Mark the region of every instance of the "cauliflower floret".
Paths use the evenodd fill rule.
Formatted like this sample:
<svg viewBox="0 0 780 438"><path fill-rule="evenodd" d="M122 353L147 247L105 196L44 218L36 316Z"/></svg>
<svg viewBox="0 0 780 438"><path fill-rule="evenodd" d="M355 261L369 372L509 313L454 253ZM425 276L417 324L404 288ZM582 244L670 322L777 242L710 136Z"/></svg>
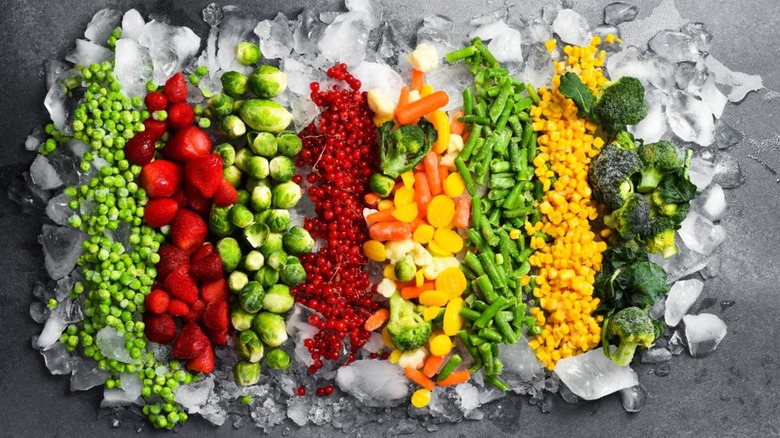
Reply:
<svg viewBox="0 0 780 438"><path fill-rule="evenodd" d="M377 286L377 292L386 298L390 298L397 290L396 284L392 279L384 278Z"/></svg>
<svg viewBox="0 0 780 438"><path fill-rule="evenodd" d="M449 152L443 156L440 160L439 164L448 168L448 170L452 171L456 169L456 167L454 161L456 157L457 157L459 153L449 153Z"/></svg>
<svg viewBox="0 0 780 438"><path fill-rule="evenodd" d="M435 46L423 43L418 45L414 51L407 55L407 61L417 70L425 73L438 67L439 61L439 56Z"/></svg>
<svg viewBox="0 0 780 438"><path fill-rule="evenodd" d="M425 360L428 354L428 350L424 347L420 347L416 349L403 352L397 363L403 369L407 368L411 368L418 369L422 368Z"/></svg>
<svg viewBox="0 0 780 438"><path fill-rule="evenodd" d="M462 136L457 134L451 134L450 139L447 150L448 153L456 155L463 150L464 144Z"/></svg>
<svg viewBox="0 0 780 438"><path fill-rule="evenodd" d="M391 264L395 264L401 259L414 249L414 242L410 239L399 241L390 241L385 244L386 257L390 262Z"/></svg>
<svg viewBox="0 0 780 438"><path fill-rule="evenodd" d="M422 245L420 243L414 242L414 248L410 251L409 255L411 255L415 264L418 266L423 267L430 265L433 261L433 257L427 249Z"/></svg>
<svg viewBox="0 0 780 438"><path fill-rule="evenodd" d="M407 103L411 103L416 101L420 99L421 98L420 94L418 90L411 90L408 97Z"/></svg>
<svg viewBox="0 0 780 438"><path fill-rule="evenodd" d="M378 126L392 119L394 115L395 107L395 103L385 94L378 87L369 91L367 95L368 105L370 109L374 112L374 123Z"/></svg>
<svg viewBox="0 0 780 438"><path fill-rule="evenodd" d="M432 257L432 263L422 269L423 274L425 278L429 280L433 280L437 278L440 273L446 269L452 267L459 267L460 265L459 261L453 256L448 256L444 257Z"/></svg>

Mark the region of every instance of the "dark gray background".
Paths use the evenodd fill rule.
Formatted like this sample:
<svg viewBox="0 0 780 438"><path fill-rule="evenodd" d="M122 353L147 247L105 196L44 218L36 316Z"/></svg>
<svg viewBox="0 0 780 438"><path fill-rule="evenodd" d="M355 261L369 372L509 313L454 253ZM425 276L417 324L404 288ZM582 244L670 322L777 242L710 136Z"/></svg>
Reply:
<svg viewBox="0 0 780 438"><path fill-rule="evenodd" d="M780 185L766 167L748 156L758 157L780 170L778 112L780 83L777 66L780 8L775 0L676 0L676 5L684 19L705 22L715 37L711 53L731 69L763 75L765 90L750 95L742 104L728 106L723 118L745 134L745 140L733 150L748 178L747 184L726 193L730 211L724 222L730 236L723 246L723 273L706 283L701 299L734 300L736 304L723 312L717 304L707 309L727 321L729 333L717 351L706 359L693 359L684 354L671 360L672 373L663 379L640 369L640 379L650 393L648 402L641 414L626 414L615 394L597 403L566 405L558 398L552 414L545 414L523 402L513 435L550 436L780 436L780 357L780 336L777 311L780 250ZM144 15L154 11L167 13L175 24L188 25L203 37L207 30L199 15L208 1L179 2L146 0L128 1L68 0L38 1L0 1L0 71L3 94L0 98L0 130L3 134L0 164L0 273L0 353L0 436L136 436L131 428L112 430L107 420L97 418L100 391L70 394L68 378L48 375L40 355L30 347L30 338L41 330L28 316L32 284L42 270L43 258L37 239L41 223L23 215L5 196L8 182L28 168L35 155L24 151L23 142L32 128L47 121L43 101L46 91L42 72L44 59L61 58L83 32L94 12L108 5L124 10L135 6ZM432 2L401 0L384 5L385 18L394 21L407 34L415 29L423 16L444 11L457 21L499 7L500 2L447 0ZM444 427L436 436L489 436L508 433L485 420ZM263 17L272 18L278 10L297 14L307 1L235 1ZM229 436L258 435L258 430L249 427L236 432L229 425L216 429L202 421L194 420L185 425L184 436ZM587 17L592 25L600 22L606 0L575 1L575 10ZM528 13L541 11L544 0L532 0L517 6ZM332 435L332 429L293 430L296 436ZM641 6L640 18L647 16L661 0L633 2ZM381 427L363 431L368 435L383 434ZM336 10L340 3L328 1Z"/></svg>

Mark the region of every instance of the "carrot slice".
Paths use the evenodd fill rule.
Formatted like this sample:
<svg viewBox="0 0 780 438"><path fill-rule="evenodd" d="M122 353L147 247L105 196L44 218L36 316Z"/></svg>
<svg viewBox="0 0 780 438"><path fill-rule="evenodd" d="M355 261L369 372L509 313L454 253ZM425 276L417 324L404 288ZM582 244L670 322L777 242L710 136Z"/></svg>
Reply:
<svg viewBox="0 0 780 438"><path fill-rule="evenodd" d="M427 207L432 198L429 184L426 175L420 171L414 174L415 180L414 188L415 192L415 201L417 202L419 211L423 218L427 212Z"/></svg>
<svg viewBox="0 0 780 438"><path fill-rule="evenodd" d="M466 382L470 379L470 373L466 370L456 371L452 372L449 376L442 380L438 382L438 386L451 386Z"/></svg>
<svg viewBox="0 0 780 438"><path fill-rule="evenodd" d="M453 218L452 224L454 227L464 229L468 227L470 216L471 203L471 199L466 197L462 197L456 201L455 210L455 214Z"/></svg>
<svg viewBox="0 0 780 438"><path fill-rule="evenodd" d="M374 193L369 193L365 195L364 200L367 204L373 206L377 204L380 199L380 196Z"/></svg>
<svg viewBox="0 0 780 438"><path fill-rule="evenodd" d="M386 308L382 308L378 310L368 318L366 320L364 324L364 329L369 332L371 332L381 327L389 318L389 310Z"/></svg>
<svg viewBox="0 0 780 438"><path fill-rule="evenodd" d="M444 360L444 356L440 356L430 355L426 360L423 369L423 373L426 377L431 378L435 375Z"/></svg>
<svg viewBox="0 0 780 438"><path fill-rule="evenodd" d="M395 221L390 222L381 222L373 224L369 228L369 234L372 239L382 242L390 240L397 241L411 239L412 235L411 224Z"/></svg>
<svg viewBox="0 0 780 438"><path fill-rule="evenodd" d="M402 87L398 102L396 108L399 108L407 105L410 91L409 87L405 86L403 87Z"/></svg>
<svg viewBox="0 0 780 438"><path fill-rule="evenodd" d="M435 383L421 372L413 368L407 367L405 369L405 373L408 378L419 385L432 392L435 388Z"/></svg>
<svg viewBox="0 0 780 438"><path fill-rule="evenodd" d="M412 70L411 83L411 89L420 92L424 84L424 72L418 70L413 68Z"/></svg>
<svg viewBox="0 0 780 438"><path fill-rule="evenodd" d="M396 220L392 214L395 209L391 207L391 209L382 210L374 213L369 214L366 218L367 223L371 225L380 222L390 222Z"/></svg>
<svg viewBox="0 0 780 438"><path fill-rule="evenodd" d="M434 290L435 286L435 283L429 281L418 287L414 285L403 287L400 288L402 298L407 299L412 299L417 298L424 292L430 290Z"/></svg>
<svg viewBox="0 0 780 438"><path fill-rule="evenodd" d="M465 116L463 111L457 111L452 117L450 123L450 133L453 134L462 135L466 125L462 122L458 121L458 118Z"/></svg>
<svg viewBox="0 0 780 438"><path fill-rule="evenodd" d="M440 90L418 100L397 108L395 113L398 124L408 124L416 120L425 115L443 107L449 102L449 98L446 92Z"/></svg>
<svg viewBox="0 0 780 438"><path fill-rule="evenodd" d="M441 181L438 170L438 157L436 153L430 150L424 159L425 169L426 175L432 196L435 196L441 193L442 189Z"/></svg>

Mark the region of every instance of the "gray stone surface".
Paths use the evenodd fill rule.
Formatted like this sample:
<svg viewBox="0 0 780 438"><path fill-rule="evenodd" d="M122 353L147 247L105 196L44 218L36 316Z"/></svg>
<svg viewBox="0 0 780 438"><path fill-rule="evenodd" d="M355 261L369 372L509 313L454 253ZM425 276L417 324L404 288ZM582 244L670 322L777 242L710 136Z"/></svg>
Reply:
<svg viewBox="0 0 780 438"><path fill-rule="evenodd" d="M727 109L723 119L745 134L745 138L733 151L748 178L745 185L726 193L729 209L724 222L729 236L723 247L721 275L708 281L695 308L717 314L728 323L729 333L716 352L700 360L683 355L674 357L667 378L650 374L651 365L640 366L640 379L649 394L647 404L639 414L626 414L617 394L596 402L568 405L557 397L551 414L544 414L521 399L508 405L520 410L510 423L485 421L443 426L434 436L780 436L780 357L780 324L777 316L780 270L780 185L767 166L780 170L780 136L777 123L780 104L780 74L777 69L780 5L774 0L676 0L676 5L683 19L705 22L715 36L711 53L734 70L762 74L766 89ZM0 80L4 90L0 105L0 131L3 135L0 163L0 273L0 405L3 409L0 436L138 436L128 425L114 431L106 418L98 418L99 390L70 394L68 379L49 375L39 354L30 347L30 338L41 330L28 314L33 282L43 270L43 256L36 240L41 224L22 215L19 207L11 204L5 196L8 183L30 166L35 154L24 151L24 140L34 126L45 122L43 60L61 57L83 33L94 12L108 5L122 9L137 8L144 14L156 11L169 14L175 24L187 24L202 36L208 31L199 14L209 0L184 1L4 0L0 20ZM409 36L425 15L444 12L458 21L498 7L500 1L436 1L398 0L385 4L385 18L394 21L401 32ZM324 1L236 1L266 18L272 18L278 10L295 14L305 5ZM183 436L257 436L257 429L234 430L228 425L218 429L196 419L187 424ZM577 0L573 7L593 24L600 22L607 0ZM332 429L293 429L294 436L332 436ZM639 20L645 17L661 0L633 1L640 6ZM539 12L546 0L519 1L518 9ZM364 430L363 436L381 436L393 423ZM737 304L722 311L717 302L734 300ZM701 303L716 303L704 310ZM749 157L761 158L765 165Z"/></svg>

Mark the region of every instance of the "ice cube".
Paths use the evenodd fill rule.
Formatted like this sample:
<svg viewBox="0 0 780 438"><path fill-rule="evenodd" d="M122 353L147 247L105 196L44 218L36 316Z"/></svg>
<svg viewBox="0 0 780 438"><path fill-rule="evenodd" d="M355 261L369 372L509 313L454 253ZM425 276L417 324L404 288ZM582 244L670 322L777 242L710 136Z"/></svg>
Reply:
<svg viewBox="0 0 780 438"><path fill-rule="evenodd" d="M502 377L510 388L516 392L527 383L540 378L544 376L544 369L533 351L528 344L528 340L523 336L517 343L508 345L503 344L499 344L499 356L503 363L503 372Z"/></svg>
<svg viewBox="0 0 780 438"><path fill-rule="evenodd" d="M114 53L106 47L98 45L89 41L81 39L77 39L75 48L68 53L65 58L68 61L74 64L82 66L89 66L96 63L98 64L105 61L111 61L114 57Z"/></svg>
<svg viewBox="0 0 780 438"><path fill-rule="evenodd" d="M255 28L255 32L260 38L259 44L264 58L273 59L279 59L288 57L292 51L294 43L294 37L288 20L284 13L279 12L273 21L265 20L257 24Z"/></svg>
<svg viewBox="0 0 780 438"><path fill-rule="evenodd" d="M144 30L145 25L145 21L141 14L135 9L130 9L124 13L121 24L122 30L121 38L126 39L130 39L136 42L138 42Z"/></svg>
<svg viewBox="0 0 780 438"><path fill-rule="evenodd" d="M691 36L681 32L677 32L669 30L662 30L648 41L648 47L654 52L660 56L674 63L686 61L696 61L699 56L698 48L695 40Z"/></svg>
<svg viewBox="0 0 780 438"><path fill-rule="evenodd" d="M381 3L377 0L345 0L346 9L352 12L357 12L365 14L366 23L371 30L377 28L382 20L382 10Z"/></svg>
<svg viewBox="0 0 780 438"><path fill-rule="evenodd" d="M719 90L715 84L714 76L709 75L700 90L695 94L702 99L702 100L710 109L710 110L716 119L720 118L728 101L727 97Z"/></svg>
<svg viewBox="0 0 780 438"><path fill-rule="evenodd" d="M579 355L563 358L556 365L555 372L561 380L574 394L586 400L594 400L623 389L638 385L639 383L637 375L629 366L622 367L617 365L610 359L605 356L602 348L598 348Z"/></svg>
<svg viewBox="0 0 780 438"><path fill-rule="evenodd" d="M356 67L365 59L369 30L364 13L358 12L349 12L340 15L327 27L318 43L318 47L322 53L329 61L345 63L350 67Z"/></svg>
<svg viewBox="0 0 780 438"><path fill-rule="evenodd" d="M293 33L294 51L299 54L316 54L318 50L316 45L325 30L326 26L319 18L317 13L313 9L305 8L298 16L295 24Z"/></svg>
<svg viewBox="0 0 780 438"><path fill-rule="evenodd" d="M122 13L116 9L105 8L97 11L88 25L84 35L89 40L100 45L107 45L107 41L115 28L119 27L120 23L122 20Z"/></svg>
<svg viewBox="0 0 780 438"><path fill-rule="evenodd" d="M552 30L559 36L564 43L585 47L589 45L592 36L592 32L586 19L572 10L568 9L564 9L559 12L552 26Z"/></svg>
<svg viewBox="0 0 780 438"><path fill-rule="evenodd" d="M183 70L200 48L200 38L190 28L170 25L156 20L152 20L144 26L144 31L139 39L140 45L148 49L154 68L153 78L156 83L162 84L176 72Z"/></svg>
<svg viewBox="0 0 780 438"><path fill-rule="evenodd" d="M111 388L105 387L104 390L103 399L100 404L100 408L109 408L129 405L135 403L140 403L138 396L131 398L132 394L126 392L120 388Z"/></svg>
<svg viewBox="0 0 780 438"><path fill-rule="evenodd" d="M72 69L65 72L57 78L52 86L50 87L44 100L44 105L48 111L53 124L57 129L66 134L71 133L72 128L68 122L76 105L78 100L76 94L70 92L81 84L82 78L80 71L76 69Z"/></svg>
<svg viewBox="0 0 780 438"><path fill-rule="evenodd" d="M473 385L467 382L456 386L455 388L455 392L459 398L457 404L460 410L467 416L470 414L480 406L479 395L478 389Z"/></svg>
<svg viewBox="0 0 780 438"><path fill-rule="evenodd" d="M655 364L665 362L671 360L672 354L667 348L654 347L648 349L643 352L640 359L641 363L648 363Z"/></svg>
<svg viewBox="0 0 780 438"><path fill-rule="evenodd" d="M36 343L38 349L46 349L58 342L61 335L64 331L69 323L68 320L68 310L66 307L67 303L60 303L51 313L45 324L41 333L38 337Z"/></svg>
<svg viewBox="0 0 780 438"><path fill-rule="evenodd" d="M95 344L106 358L113 359L123 363L134 363L138 362L137 360L132 358L129 352L125 347L126 340L122 334L118 333L114 327L110 326L106 326L98 332L95 338Z"/></svg>
<svg viewBox="0 0 780 438"><path fill-rule="evenodd" d="M47 205L46 210L47 216L55 223L59 225L67 225L69 219L74 213L68 204L71 198L63 193L51 199Z"/></svg>
<svg viewBox="0 0 780 438"><path fill-rule="evenodd" d="M493 53L497 60L502 63L519 62L523 62L522 47L522 37L520 32L508 26L502 19L493 23L484 25L473 31L469 35L470 40L477 36L485 41L490 40L487 46L490 52Z"/></svg>
<svg viewBox="0 0 780 438"><path fill-rule="evenodd" d="M689 175L690 181L694 183L700 191L706 189L712 181L715 175L715 164L712 162L698 156L694 156L691 160L691 163L689 171Z"/></svg>
<svg viewBox="0 0 780 438"><path fill-rule="evenodd" d="M530 46L528 55L523 72L523 79L529 83L535 88L538 88L549 85L554 74L555 70L552 58L550 54L542 44L538 43Z"/></svg>
<svg viewBox="0 0 780 438"><path fill-rule="evenodd" d="M375 353L379 351L384 348L384 343L381 334L372 331L371 335L366 343L363 347L367 352Z"/></svg>
<svg viewBox="0 0 780 438"><path fill-rule="evenodd" d="M729 125L722 119L718 119L715 124L715 139L719 149L726 149L735 145L741 142L743 138L743 134Z"/></svg>
<svg viewBox="0 0 780 438"><path fill-rule="evenodd" d="M236 6L229 5L222 8L223 12L222 17L219 21L219 31L217 41L217 60L220 70L229 71L235 71L243 73L248 73L251 68L241 65L235 58L235 48L240 42L248 40L253 30L256 30L257 20L252 18L243 12L242 9ZM267 47L263 47L263 36L261 36L260 46L264 58L272 55L272 50L268 50L268 56L266 52ZM264 21L268 21L268 33L264 36L270 39L270 32L271 22L267 20Z"/></svg>
<svg viewBox="0 0 780 438"><path fill-rule="evenodd" d="M70 387L71 391L83 391L88 390L96 386L104 384L110 376L109 373L99 368L97 362L88 358L77 357L73 359L72 370L72 374L70 380Z"/></svg>
<svg viewBox="0 0 780 438"><path fill-rule="evenodd" d="M227 412L225 408L218 404L214 403L211 403L204 406L197 411L204 419L217 426L223 425L225 421L227 416Z"/></svg>
<svg viewBox="0 0 780 438"><path fill-rule="evenodd" d="M309 420L309 404L307 400L302 397L294 397L289 399L288 406L286 414L293 422L299 426L303 426L307 424Z"/></svg>
<svg viewBox="0 0 780 438"><path fill-rule="evenodd" d="M71 66L68 64L58 60L46 60L44 65L45 70L47 89L51 87L65 72L71 70Z"/></svg>
<svg viewBox="0 0 780 438"><path fill-rule="evenodd" d="M638 14L639 10L637 6L622 2L615 2L606 6L604 10L604 23L611 25L617 25L625 22L629 22L634 20Z"/></svg>
<svg viewBox="0 0 780 438"><path fill-rule="evenodd" d="M570 404L575 404L579 402L579 397L575 394L565 385L561 383L559 390L559 392L564 401Z"/></svg>
<svg viewBox="0 0 780 438"><path fill-rule="evenodd" d="M309 86L311 82L319 82L325 79L321 71L292 58L285 58L282 63L282 69L287 76L287 88L296 95L303 96L309 96L311 92Z"/></svg>
<svg viewBox="0 0 780 438"><path fill-rule="evenodd" d="M46 156L41 155L37 155L30 168L30 172L33 183L41 189L48 190L57 188L63 185L63 182L55 170L50 163Z"/></svg>
<svg viewBox="0 0 780 438"><path fill-rule="evenodd" d="M57 280L69 274L75 266L82 249L81 245L88 237L86 234L68 227L58 227L45 224L42 228L42 234L39 240L43 247L46 268L51 278Z"/></svg>
<svg viewBox="0 0 780 438"><path fill-rule="evenodd" d="M665 301L666 297L661 295L656 301L648 310L648 315L654 320L660 320L664 316L666 305Z"/></svg>
<svg viewBox="0 0 780 438"><path fill-rule="evenodd" d="M639 412L645 406L647 399L647 390L641 385L637 385L632 387L622 389L620 392L622 403L625 410L632 413Z"/></svg>
<svg viewBox="0 0 780 438"><path fill-rule="evenodd" d="M551 3L543 6L542 11L542 19L548 23L552 24L557 17L559 11L562 9L560 4Z"/></svg>
<svg viewBox="0 0 780 438"><path fill-rule="evenodd" d="M727 326L720 318L715 315L707 313L696 315L687 315L682 319L685 327L685 336L687 341L689 352L693 357L703 357L715 350L727 333Z"/></svg>
<svg viewBox="0 0 780 438"><path fill-rule="evenodd" d="M37 215L43 213L46 205L51 197L48 191L42 190L36 187L30 179L29 172L25 172L22 178L16 178L11 181L8 186L8 196L10 200L18 204L22 207L22 212L27 215Z"/></svg>
<svg viewBox="0 0 780 438"><path fill-rule="evenodd" d="M469 20L469 25L476 27L485 25L493 23L500 20L506 20L508 15L508 10L505 6L491 11L486 12Z"/></svg>
<svg viewBox="0 0 780 438"><path fill-rule="evenodd" d="M292 96L290 100L291 111L293 116L294 124L296 132L300 132L314 120L319 115L320 111L319 107L311 100L309 96Z"/></svg>
<svg viewBox="0 0 780 438"><path fill-rule="evenodd" d="M31 317L36 323L43 324L45 323L51 312L47 305L39 301L35 301L30 304L30 313Z"/></svg>
<svg viewBox="0 0 780 438"><path fill-rule="evenodd" d="M443 90L449 95L449 102L442 108L447 111L463 106L463 99L462 90L474 85L474 77L464 63L458 63L456 64L446 64L426 74L426 81L438 90Z"/></svg>
<svg viewBox="0 0 780 438"><path fill-rule="evenodd" d="M668 348L672 354L676 356L680 354L684 351L685 347L685 343L683 338L681 334L681 330L676 330L669 339L668 344Z"/></svg>
<svg viewBox="0 0 780 438"><path fill-rule="evenodd" d="M727 204L726 202L725 193L721 185L716 183L709 186L695 202L698 210L706 217L713 222L721 220L725 216Z"/></svg>
<svg viewBox="0 0 780 438"><path fill-rule="evenodd" d="M196 412L198 407L204 405L213 393L215 383L213 377L208 377L200 381L180 386L175 392L174 397L174 401L180 404L189 412Z"/></svg>
<svg viewBox="0 0 780 438"><path fill-rule="evenodd" d="M398 96L405 83L401 75L388 65L380 63L364 61L356 68L352 72L353 76L361 81L361 91L369 91L376 88L380 89L385 95L393 99L393 96ZM430 77L427 78L428 82L436 89L443 89L446 91L452 89L454 80L442 74L437 77L447 80L445 81L438 80L435 86ZM450 66L445 66L435 70L436 71ZM449 84L449 88L443 88ZM447 72L452 72L452 70L447 70Z"/></svg>
<svg viewBox="0 0 780 438"><path fill-rule="evenodd" d="M647 143L651 143L659 141L666 133L668 129L668 124L664 110L664 106L666 99L666 94L658 91L653 87L648 87L645 92L645 97L649 107L647 115L639 124L633 126L629 126L628 129L635 137L643 139Z"/></svg>
<svg viewBox="0 0 780 438"><path fill-rule="evenodd" d="M61 342L55 342L55 343L46 348L42 349L41 352L44 358L45 364L52 375L62 375L71 373L73 357Z"/></svg>
<svg viewBox="0 0 780 438"><path fill-rule="evenodd" d="M143 385L139 376L137 373L121 373L120 376L121 389L125 392L125 396L129 399L134 400L138 398L141 394L143 387Z"/></svg>
<svg viewBox="0 0 780 438"><path fill-rule="evenodd" d="M629 46L607 58L607 69L610 79L614 81L623 76L631 76L637 78L646 86L650 84L663 91L670 91L674 84L674 68L669 62L651 53L644 54L641 50L634 46Z"/></svg>
<svg viewBox="0 0 780 438"><path fill-rule="evenodd" d="M709 219L694 211L690 211L687 217L681 224L678 232L687 247L692 250L700 253L705 256L709 256L726 238L726 233L725 228L721 225L714 225Z"/></svg>
<svg viewBox="0 0 780 438"><path fill-rule="evenodd" d="M549 24L540 18L536 17L529 20L527 30L531 40L539 43L543 43L553 38L553 32Z"/></svg>
<svg viewBox="0 0 780 438"><path fill-rule="evenodd" d="M665 323L671 327L676 327L700 295L704 286L703 282L695 279L678 281L673 285L668 293L666 301L666 307L664 315Z"/></svg>
<svg viewBox="0 0 780 438"><path fill-rule="evenodd" d="M694 142L702 146L708 146L714 142L714 123L711 111L708 105L696 97L679 90L674 92L666 109L666 114L669 120L673 132L684 141Z"/></svg>
<svg viewBox="0 0 780 438"><path fill-rule="evenodd" d="M132 98L137 96L142 97L147 94L146 85L154 76L154 65L148 49L142 46L133 39L121 38L116 43L116 51L115 72L119 81L122 86L122 92L126 95Z"/></svg>
<svg viewBox="0 0 780 438"><path fill-rule="evenodd" d="M745 182L745 178L741 170L739 162L734 155L726 153L719 153L715 161L715 165L713 181L715 183L726 189L736 188Z"/></svg>
<svg viewBox="0 0 780 438"><path fill-rule="evenodd" d="M311 363L312 359L310 354L304 344L304 340L312 337L318 332L317 328L307 323L308 315L312 313L312 310L300 304L296 303L293 308L292 312L288 316L286 322L287 332L290 338L294 340L295 346L294 354L297 361L307 365Z"/></svg>
<svg viewBox="0 0 780 438"><path fill-rule="evenodd" d="M452 20L442 15L433 15L424 18L421 26L417 32L417 44L426 43L436 46L439 56L443 57L448 53L456 49L460 48L461 44L460 38L453 32L453 26L454 24Z"/></svg>
<svg viewBox="0 0 780 438"><path fill-rule="evenodd" d="M395 406L406 400L409 394L409 381L400 367L387 361L367 360L358 360L338 369L336 377L336 383L340 390L348 393L354 397L363 405L373 407L388 407Z"/></svg>
<svg viewBox="0 0 780 438"><path fill-rule="evenodd" d="M741 102L750 91L756 91L763 88L763 84L761 76L732 71L712 56L707 56L705 60L706 66L712 71L715 76L717 83L729 86L731 89L728 95L728 100L732 102Z"/></svg>
<svg viewBox="0 0 780 438"><path fill-rule="evenodd" d="M621 45L606 43L606 36L610 34L620 38L620 30L617 26L611 25L597 25L593 30L593 35L601 38L602 43L599 47L607 52L615 52L621 49Z"/></svg>
<svg viewBox="0 0 780 438"><path fill-rule="evenodd" d="M680 237L679 233L675 234L675 244L678 250L677 254L664 260L660 254L650 254L650 260L663 268L667 274L667 283L672 283L679 279L699 271L706 266L706 257L700 253L690 249L685 245Z"/></svg>
<svg viewBox="0 0 780 438"><path fill-rule="evenodd" d="M684 33L692 37L698 47L698 51L705 53L709 51L713 37L711 33L706 28L705 23L695 23L691 22L684 25L680 28L680 32Z"/></svg>

